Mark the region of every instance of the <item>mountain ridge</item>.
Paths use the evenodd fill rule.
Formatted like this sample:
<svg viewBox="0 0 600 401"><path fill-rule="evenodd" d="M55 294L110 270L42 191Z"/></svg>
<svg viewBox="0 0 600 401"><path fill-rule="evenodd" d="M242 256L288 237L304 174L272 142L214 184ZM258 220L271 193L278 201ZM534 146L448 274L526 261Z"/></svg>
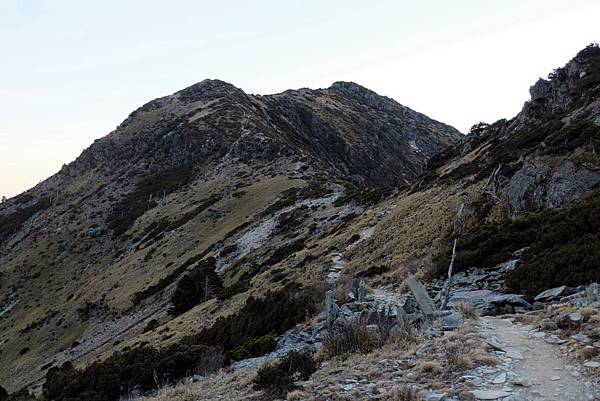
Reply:
<svg viewBox="0 0 600 401"><path fill-rule="evenodd" d="M326 288L344 295L355 278L365 280L376 292L395 299L407 295L402 281L415 272L425 277L445 275L454 238L458 246L457 270L478 267L492 269L518 251L525 252L509 284L530 267L536 276L536 290L550 285L537 270L542 266L554 269L553 279L563 279L564 266L543 257L550 252L544 239L554 228L567 255L578 249L565 221L585 227L588 239L597 234L588 204L595 208L600 172L598 140L600 133L600 50L592 44L556 73L532 86L532 98L513 119L475 125L467 136L359 85L340 81L324 89L298 89L271 95L249 95L224 81L206 80L137 108L114 132L98 141L49 180L0 206L0 221L10 223L11 230L0 232L0 348L8 363L0 367L0 379L12 392L27 385L39 390L47 371L77 376L65 361L80 369L147 346L180 354L181 347L207 345L227 346L226 355L243 359L255 353L259 343L272 350L273 342L267 335L281 336L299 322L302 308L315 312L316 307L307 299L320 301ZM272 312L273 322L265 322L259 311L279 307L278 301L290 309L291 321ZM586 252L586 264L595 261L595 252ZM266 327L240 326L247 323L257 320ZM521 249L533 241L535 245L530 252Z"/></svg>

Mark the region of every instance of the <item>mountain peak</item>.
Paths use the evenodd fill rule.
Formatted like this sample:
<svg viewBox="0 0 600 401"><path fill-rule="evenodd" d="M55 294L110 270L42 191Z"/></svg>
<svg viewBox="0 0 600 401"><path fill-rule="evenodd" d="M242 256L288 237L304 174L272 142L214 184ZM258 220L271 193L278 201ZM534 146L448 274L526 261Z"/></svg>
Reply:
<svg viewBox="0 0 600 401"><path fill-rule="evenodd" d="M216 79L205 79L201 81L175 93L175 94L180 100L184 100L192 101L202 99L209 99L215 97L220 97L225 95L240 94L245 94L242 90L227 82Z"/></svg>
<svg viewBox="0 0 600 401"><path fill-rule="evenodd" d="M354 97L358 97L363 98L368 97L373 98L379 95L375 92L363 86L351 81L335 81L328 89L337 91L349 96Z"/></svg>

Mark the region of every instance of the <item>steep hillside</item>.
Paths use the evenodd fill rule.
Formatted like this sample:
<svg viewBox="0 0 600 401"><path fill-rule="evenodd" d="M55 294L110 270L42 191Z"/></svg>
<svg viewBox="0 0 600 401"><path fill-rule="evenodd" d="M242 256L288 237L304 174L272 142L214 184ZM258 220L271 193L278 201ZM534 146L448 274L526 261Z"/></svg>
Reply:
<svg viewBox="0 0 600 401"><path fill-rule="evenodd" d="M115 131L91 145L78 159L41 184L0 206L0 341L1 353L0 382L11 391L40 381L51 367L70 361L80 365L143 340L156 346L174 342L211 324L218 316L237 311L249 295L275 291L285 286L320 282L327 257L326 239L356 219L369 207L397 188L408 187L422 171L429 157L461 139L460 132L355 84L339 82L327 89L288 91L278 95L252 96L222 81L207 80L172 95L152 101L131 114ZM205 282L212 290L185 288L185 279ZM209 264L219 275L205 274L201 269Z"/></svg>
<svg viewBox="0 0 600 401"><path fill-rule="evenodd" d="M490 354L477 332L488 331L468 325L447 336L464 319L481 313L511 313L531 309L536 293L558 285L579 286L600 280L599 222L600 48L590 45L564 66L531 87L531 98L516 117L491 124L477 123L467 136L353 83L336 83L327 89L288 91L278 95L252 96L221 81L206 81L141 107L108 136L97 141L74 162L37 187L3 204L0 210L0 259L2 306L0 310L1 383L11 391L28 386L46 400L116 400L196 375L194 380L227 366L216 378L166 391L166 399L259 399L265 394L282 399L295 386L285 378L295 370L305 392L293 399L338 399L406 399L419 399L414 391L440 387L455 399L472 399L472 383L464 380L465 375L480 374L510 352ZM456 243L454 290L474 305L452 300L452 319L431 322L431 314L408 293L413 274L422 279L440 308L443 282ZM571 335L582 327L596 340L600 313L596 306L571 317L589 326L552 321L561 336ZM398 380L418 387L392 396L389 387ZM316 357L287 353L298 348L320 350ZM338 378L362 376L340 385ZM352 352L368 355L345 360Z"/></svg>

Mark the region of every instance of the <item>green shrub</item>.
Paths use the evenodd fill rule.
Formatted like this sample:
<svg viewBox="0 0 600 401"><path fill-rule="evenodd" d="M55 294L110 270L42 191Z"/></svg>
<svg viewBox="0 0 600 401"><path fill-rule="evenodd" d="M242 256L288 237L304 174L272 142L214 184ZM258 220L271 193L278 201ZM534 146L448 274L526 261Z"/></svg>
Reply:
<svg viewBox="0 0 600 401"><path fill-rule="evenodd" d="M208 198L200 201L198 205L191 210L185 213L180 217L172 221L165 218L151 223L144 231L144 239L142 243L152 242L163 233L173 231L177 229L200 214L215 203L222 199L220 195L212 195Z"/></svg>
<svg viewBox="0 0 600 401"><path fill-rule="evenodd" d="M140 216L157 205L153 198L162 196L173 192L189 182L192 178L193 170L190 165L177 167L163 170L145 178L136 184L135 189L113 207L111 214L107 217L107 225L113 232L115 236L119 236L126 232Z"/></svg>
<svg viewBox="0 0 600 401"><path fill-rule="evenodd" d="M295 382L302 380L308 380L313 373L317 370L317 365L310 354L296 351L292 351L282 359L272 364L265 365L258 369L256 376L253 381L255 389L264 391L271 396L279 398L284 398L288 392L295 388Z"/></svg>
<svg viewBox="0 0 600 401"><path fill-rule="evenodd" d="M40 211L47 209L52 204L48 198L42 198L33 205L17 209L16 211L11 214L0 216L0 244L13 233L20 229L23 224L24 223L35 214Z"/></svg>
<svg viewBox="0 0 600 401"><path fill-rule="evenodd" d="M220 300L226 300L231 298L237 294L245 292L250 288L250 283L248 279L240 279L240 280L231 285L227 287L223 287L222 291L216 296Z"/></svg>
<svg viewBox="0 0 600 401"><path fill-rule="evenodd" d="M143 300L160 292L177 280L177 278L185 272L188 268L202 259L212 250L212 246L210 246L202 252L189 258L172 272L163 278L162 278L155 284L141 291L134 293L132 299L133 305L137 305L143 301Z"/></svg>
<svg viewBox="0 0 600 401"><path fill-rule="evenodd" d="M157 319L153 319L149 321L144 329L144 333L149 332L159 327L160 325L159 321Z"/></svg>
<svg viewBox="0 0 600 401"><path fill-rule="evenodd" d="M522 255L521 265L508 274L506 283L510 290L524 293L532 296L546 289L562 285L576 286L600 280L600 249L597 245L600 241L600 193L574 203L570 207L563 209L553 209L527 214L514 221L507 220L496 224L483 224L468 231L458 240L456 258L454 267L456 272L475 266L485 268L492 267L511 258L513 252L524 247L529 247ZM442 274L446 271L450 258L450 250L449 246L433 257L438 274Z"/></svg>
<svg viewBox="0 0 600 401"><path fill-rule="evenodd" d="M361 205L370 206L389 196L394 192L394 188L390 187L363 188L351 185L347 185L345 189L345 194L334 201L334 206L339 207L353 201Z"/></svg>
<svg viewBox="0 0 600 401"><path fill-rule="evenodd" d="M280 262L284 260L294 253L304 249L305 245L305 240L301 238L296 240L290 241L284 244L280 247L275 249L273 253L265 262L261 264L261 267L271 266Z"/></svg>
<svg viewBox="0 0 600 401"><path fill-rule="evenodd" d="M169 312L173 315L179 315L191 309L195 306L217 296L222 288L222 281L215 271L215 259L211 257L198 263L199 264L182 277L177 284L175 291L171 299L172 307Z"/></svg>
<svg viewBox="0 0 600 401"><path fill-rule="evenodd" d="M510 290L517 291L533 296L544 290L562 285L577 286L600 281L600 224L600 196L596 194L593 198L580 202L569 209L555 213L548 223L540 227L536 239L524 253L522 259L522 264L507 275L506 284Z"/></svg>
<svg viewBox="0 0 600 401"><path fill-rule="evenodd" d="M273 336L269 335L265 335L248 341L242 346L230 352L229 355L233 360L241 360L249 358L252 358L268 354L276 348L277 341Z"/></svg>
<svg viewBox="0 0 600 401"><path fill-rule="evenodd" d="M343 356L354 353L358 353L365 354L370 352L382 345L382 340L378 333L370 331L367 327L366 322L359 320L352 320L339 327L332 328L323 339L323 353L328 358L339 356Z"/></svg>
<svg viewBox="0 0 600 401"><path fill-rule="evenodd" d="M13 393L9 395L7 395L3 398L2 394L0 394L0 400L3 401L37 401L37 398L33 395L26 389L25 388Z"/></svg>
<svg viewBox="0 0 600 401"><path fill-rule="evenodd" d="M206 374L219 369L223 364L224 358L218 349L199 345L193 346L175 345L160 351L149 347L143 347L129 350L115 354L103 361L93 363L84 369L75 369L72 364L68 362L59 367L52 368L47 372L43 390L44 399L48 401L61 401L84 400L110 401L115 400L135 390L142 392L146 392L161 385L172 383L184 377L195 373Z"/></svg>
<svg viewBox="0 0 600 401"><path fill-rule="evenodd" d="M269 292L262 298L250 297L242 308L235 314L219 318L212 327L203 330L198 334L187 339L192 343L212 345L221 347L226 351L233 351L251 341L266 335L279 335L290 329L310 316L317 312L316 302L310 297L302 294L295 296L285 291L273 293Z"/></svg>

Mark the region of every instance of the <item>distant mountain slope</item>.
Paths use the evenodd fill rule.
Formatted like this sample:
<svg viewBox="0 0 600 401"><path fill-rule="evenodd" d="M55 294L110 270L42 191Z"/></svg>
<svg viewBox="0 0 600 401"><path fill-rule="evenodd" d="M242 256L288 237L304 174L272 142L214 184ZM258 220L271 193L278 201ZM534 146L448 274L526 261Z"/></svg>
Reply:
<svg viewBox="0 0 600 401"><path fill-rule="evenodd" d="M41 385L48 371L52 379L46 389L60 401L98 387L97 374L104 380L116 380L111 369L130 368L129 360L139 364L150 378L148 360L166 370L172 379L187 376L206 346L220 348L232 362L266 354L275 347L275 338L315 314L326 289L333 288L343 297L354 279L363 278L372 289L394 297L403 290L402 281L413 272L428 278L444 275L449 263L451 246L457 239L456 271L477 267L492 271L519 250L523 258L507 276L506 286L527 296L556 284L581 285L600 276L599 238L600 144L600 48L591 44L563 67L531 87L531 99L514 119L476 124L467 136L353 83L339 82L324 90L303 89L265 96L248 95L228 83L210 80L153 101L132 113L114 132L97 141L76 160L37 187L0 205L0 383L10 390ZM81 374L65 361L81 368L108 357L108 365L97 365ZM128 392L113 384L112 400Z"/></svg>
<svg viewBox="0 0 600 401"><path fill-rule="evenodd" d="M296 253L304 254L313 267L284 279L283 283L319 280L311 244L326 243L329 235L340 230L392 190L380 187L409 187L422 172L428 159L463 136L456 130L353 83L338 82L326 89L303 89L265 96L249 95L230 84L208 79L174 94L150 102L132 113L115 131L93 143L80 157L34 188L0 205L0 345L3 363L0 369L0 382L11 390L41 379L48 368L69 361L83 364L98 356L157 332L143 333L149 321L167 322L177 284L189 272L207 264L210 257L225 287L238 288L231 301L207 303L212 317L236 309L246 296L283 286L281 282L268 283L269 271L293 262ZM176 334L155 341L170 342L211 322L198 320L197 308L183 315Z"/></svg>

